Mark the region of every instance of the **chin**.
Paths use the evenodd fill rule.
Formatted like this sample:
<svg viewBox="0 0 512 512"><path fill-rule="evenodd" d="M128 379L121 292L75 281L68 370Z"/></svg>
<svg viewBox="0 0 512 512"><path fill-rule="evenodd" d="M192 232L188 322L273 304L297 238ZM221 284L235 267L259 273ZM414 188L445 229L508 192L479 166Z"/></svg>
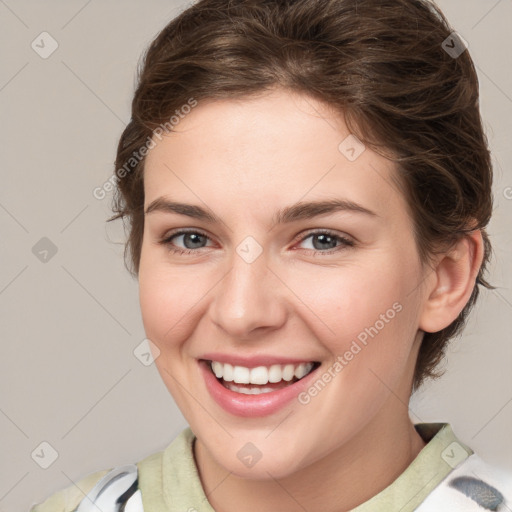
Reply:
<svg viewBox="0 0 512 512"><path fill-rule="evenodd" d="M249 433L235 437L224 443L216 443L212 440L213 446L207 446L208 451L218 464L237 477L252 480L263 480L273 478L284 478L300 470L305 464L303 449L297 449L298 444L302 447L302 443L294 442L291 437L286 443L282 439L265 439L269 432L267 428L260 436L254 436Z"/></svg>

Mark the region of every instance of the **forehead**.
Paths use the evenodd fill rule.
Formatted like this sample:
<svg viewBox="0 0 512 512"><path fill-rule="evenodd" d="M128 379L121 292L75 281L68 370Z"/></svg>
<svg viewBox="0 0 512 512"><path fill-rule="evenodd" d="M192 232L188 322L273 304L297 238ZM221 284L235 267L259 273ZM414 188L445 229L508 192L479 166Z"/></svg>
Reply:
<svg viewBox="0 0 512 512"><path fill-rule="evenodd" d="M396 171L392 162L363 146L349 131L341 115L337 114L327 105L307 96L278 89L256 97L228 100L202 101L181 119L170 134L159 139L153 136L155 144L146 157L144 181L145 189L145 207L159 196L168 195L174 199L185 200L198 204L202 195L208 197L208 205L213 209L234 207L255 213L272 215L273 205L279 207L299 201L341 198L362 204L383 217L407 214L407 206L392 177Z"/></svg>

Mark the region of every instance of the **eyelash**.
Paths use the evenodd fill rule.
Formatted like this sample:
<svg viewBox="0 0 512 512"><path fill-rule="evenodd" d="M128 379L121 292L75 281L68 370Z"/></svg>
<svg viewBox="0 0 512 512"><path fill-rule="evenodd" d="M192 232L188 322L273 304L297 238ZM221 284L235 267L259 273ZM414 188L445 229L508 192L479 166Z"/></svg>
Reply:
<svg viewBox="0 0 512 512"><path fill-rule="evenodd" d="M317 230L309 232L299 238L297 242L302 242L308 238L315 235L327 235L336 239L342 243L334 248L324 251L312 249L305 249L305 250L314 252L314 256L319 254L324 255L329 255L344 249L355 246L355 242L345 237L339 235L329 230ZM186 234L198 234L209 239L210 237L204 233L198 230L194 230L180 230L175 232L171 232L168 236L158 241L158 243L168 247L170 251L176 254L190 254L197 253L200 249L204 249L206 247L202 247L197 249L186 249L178 248L172 245L171 240L178 236Z"/></svg>

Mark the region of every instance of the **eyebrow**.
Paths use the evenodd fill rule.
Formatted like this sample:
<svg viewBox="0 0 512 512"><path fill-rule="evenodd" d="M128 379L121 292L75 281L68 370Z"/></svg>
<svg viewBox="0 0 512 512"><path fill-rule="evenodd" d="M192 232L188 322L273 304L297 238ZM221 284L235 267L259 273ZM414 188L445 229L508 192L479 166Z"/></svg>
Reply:
<svg viewBox="0 0 512 512"><path fill-rule="evenodd" d="M300 220L308 219L333 213L339 211L347 211L363 214L374 217L379 217L376 213L355 202L344 199L333 199L331 200L309 202L300 202L284 208L276 212L273 217L273 223L278 224L289 223ZM160 197L151 202L145 211L146 215L153 212L173 213L190 217L210 223L221 223L220 218L215 215L211 210L195 205L171 201L163 197Z"/></svg>

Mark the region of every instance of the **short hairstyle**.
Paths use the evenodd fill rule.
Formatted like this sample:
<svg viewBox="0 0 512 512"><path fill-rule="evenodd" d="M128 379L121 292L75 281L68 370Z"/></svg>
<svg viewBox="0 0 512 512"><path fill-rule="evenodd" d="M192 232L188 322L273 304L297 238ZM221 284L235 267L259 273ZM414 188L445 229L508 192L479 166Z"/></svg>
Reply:
<svg viewBox="0 0 512 512"><path fill-rule="evenodd" d="M428 0L201 0L187 8L165 26L147 48L139 64L136 90L133 97L131 119L120 137L115 163L116 183L112 207L114 214L109 220L121 218L129 233L125 248L125 264L132 275L138 276L144 225L144 157L134 158L158 128L164 125L191 100L243 98L256 95L277 87L307 95L324 103L343 116L350 131L367 146L395 162L395 183L406 199L414 227L414 238L422 264L431 264L433 256L441 253L476 228L481 230L484 243L484 257L470 299L456 320L438 332L424 334L414 373L413 389L418 388L425 378L436 378L443 374L437 368L443 358L448 340L460 333L479 294L479 285L493 289L484 277L492 249L486 228L492 213L492 162L479 111L478 79L472 59L438 7ZM454 54L449 48L461 50Z"/></svg>

